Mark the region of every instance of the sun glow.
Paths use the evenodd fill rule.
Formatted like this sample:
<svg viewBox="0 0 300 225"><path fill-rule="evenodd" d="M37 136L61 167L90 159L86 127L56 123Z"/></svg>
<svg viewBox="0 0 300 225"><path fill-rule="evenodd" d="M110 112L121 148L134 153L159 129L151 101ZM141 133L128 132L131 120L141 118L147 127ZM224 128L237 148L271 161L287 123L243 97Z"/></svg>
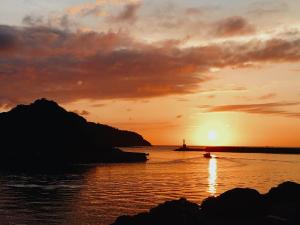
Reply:
<svg viewBox="0 0 300 225"><path fill-rule="evenodd" d="M235 136L236 131L232 125L233 123L229 117L218 114L212 115L203 115L197 120L196 124L190 132L192 137L191 140L188 140L188 143L192 143L194 145L204 145L211 146L228 145L232 145L236 135Z"/></svg>
<svg viewBox="0 0 300 225"><path fill-rule="evenodd" d="M207 135L207 136L210 141L216 141L218 137L218 135L216 131L214 130L210 130Z"/></svg>

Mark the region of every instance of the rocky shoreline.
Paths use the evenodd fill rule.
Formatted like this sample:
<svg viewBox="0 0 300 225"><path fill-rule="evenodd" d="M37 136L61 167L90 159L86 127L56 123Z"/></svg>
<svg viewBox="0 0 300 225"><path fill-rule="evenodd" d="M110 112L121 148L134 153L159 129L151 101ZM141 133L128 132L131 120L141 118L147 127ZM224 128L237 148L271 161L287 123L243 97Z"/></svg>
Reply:
<svg viewBox="0 0 300 225"><path fill-rule="evenodd" d="M253 189L247 188L237 188L227 191L216 197L210 197L204 200L200 205L189 201L183 198L178 200L168 201L153 208L148 212L141 213L134 216L121 216L111 225L200 225L300 225L300 184L288 181L270 189L268 193L262 194Z"/></svg>

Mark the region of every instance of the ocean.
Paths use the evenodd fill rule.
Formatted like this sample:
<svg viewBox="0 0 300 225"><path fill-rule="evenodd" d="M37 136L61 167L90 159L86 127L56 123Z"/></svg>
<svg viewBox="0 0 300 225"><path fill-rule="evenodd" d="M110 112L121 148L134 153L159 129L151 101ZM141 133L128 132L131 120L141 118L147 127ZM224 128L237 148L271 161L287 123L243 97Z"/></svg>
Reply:
<svg viewBox="0 0 300 225"><path fill-rule="evenodd" d="M257 189L260 193L265 193L272 187L284 181L290 180L300 183L300 155L263 154L251 153L215 153L213 158L209 159L203 157L203 152L179 152L171 151L176 147L162 147L156 146L143 148L126 148L125 151L145 152L149 153L149 160L145 163L99 164L90 166L82 165L77 168L65 171L18 173L5 171L0 172L0 224L66 224L71 225L94 224L104 225L112 223L119 216L125 214L130 215L145 211L167 200L185 197L189 200L200 204L202 200L209 196L219 194L234 187L248 187Z"/></svg>

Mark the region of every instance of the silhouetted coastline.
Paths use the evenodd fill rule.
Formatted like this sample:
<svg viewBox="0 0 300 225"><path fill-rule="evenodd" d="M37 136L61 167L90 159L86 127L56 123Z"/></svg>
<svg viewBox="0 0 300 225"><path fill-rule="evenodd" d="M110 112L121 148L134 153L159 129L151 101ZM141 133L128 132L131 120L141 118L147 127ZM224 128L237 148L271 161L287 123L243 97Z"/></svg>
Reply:
<svg viewBox="0 0 300 225"><path fill-rule="evenodd" d="M243 153L262 153L281 154L300 154L300 148L292 147L260 147L242 146L206 146L204 149L204 151L211 152L224 152Z"/></svg>
<svg viewBox="0 0 300 225"><path fill-rule="evenodd" d="M300 154L300 148L298 147L262 147L242 146L202 146L198 147L194 146L182 146L180 147L175 149L175 151L190 151L211 152L221 152L242 153L255 153L284 154Z"/></svg>
<svg viewBox="0 0 300 225"><path fill-rule="evenodd" d="M300 184L289 181L283 183L276 187L271 188L269 192L265 194L261 194L256 190L248 188L237 188L227 191L216 197L210 197L204 200L201 205L190 202L183 198L178 200L168 201L153 208L148 212L141 213L134 216L121 216L111 225L155 225L159 224L186 225L270 225L280 224L285 225L300 225Z"/></svg>
<svg viewBox="0 0 300 225"><path fill-rule="evenodd" d="M136 162L142 162L147 160L147 155L143 153L134 153L122 151L116 147L141 146L148 146L152 145L140 135L134 132L128 131L124 131L105 125L90 122L75 113L66 111L55 102L44 99L40 99L29 105L19 105L8 112L0 113L0 122L1 152L0 163L2 167L33 167L43 167L48 168L62 166L75 163L95 163Z"/></svg>

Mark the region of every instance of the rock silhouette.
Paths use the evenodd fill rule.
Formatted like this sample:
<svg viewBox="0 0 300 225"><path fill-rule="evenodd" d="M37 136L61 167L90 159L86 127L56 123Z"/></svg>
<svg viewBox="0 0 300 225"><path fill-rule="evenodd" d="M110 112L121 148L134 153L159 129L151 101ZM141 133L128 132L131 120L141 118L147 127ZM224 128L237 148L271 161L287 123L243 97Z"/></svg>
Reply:
<svg viewBox="0 0 300 225"><path fill-rule="evenodd" d="M273 188L264 196L268 206L268 213L271 218L278 218L286 224L300 224L300 184L293 182L285 182Z"/></svg>
<svg viewBox="0 0 300 225"><path fill-rule="evenodd" d="M147 146L151 144L148 141L144 140L142 136L136 133L128 131L124 131L105 125L90 122L75 113L66 111L55 102L44 99L40 99L29 105L19 105L8 112L0 113L0 121L1 155L0 159L1 165L12 165L16 166L25 164L29 165L46 164L84 163L105 162L142 161L146 161L146 155L142 153L126 153L116 148L117 146L121 147L126 146Z"/></svg>
<svg viewBox="0 0 300 225"><path fill-rule="evenodd" d="M241 217L239 218L248 217L258 217L264 214L266 209L265 204L263 197L259 193L259 192L253 189L247 188L236 188L225 192L217 197L211 197L206 199L201 205L202 211L205 215L226 218L234 218Z"/></svg>
<svg viewBox="0 0 300 225"><path fill-rule="evenodd" d="M254 225L273 225L277 224L286 225L300 225L300 184L292 182L285 182L276 187L272 188L267 194L261 194L254 189L244 188L236 188L223 193L217 197L210 197L203 201L201 206L183 199L165 202L147 212L139 214L135 216L121 216L111 225L151 225L162 224L166 225L170 224L181 225Z"/></svg>
<svg viewBox="0 0 300 225"><path fill-rule="evenodd" d="M117 219L114 225L146 225L163 224L168 225L166 224L179 225L195 225L202 224L202 218L199 212L199 205L190 202L183 198L172 201L168 201L150 210L149 213L142 213L135 216L122 216Z"/></svg>

